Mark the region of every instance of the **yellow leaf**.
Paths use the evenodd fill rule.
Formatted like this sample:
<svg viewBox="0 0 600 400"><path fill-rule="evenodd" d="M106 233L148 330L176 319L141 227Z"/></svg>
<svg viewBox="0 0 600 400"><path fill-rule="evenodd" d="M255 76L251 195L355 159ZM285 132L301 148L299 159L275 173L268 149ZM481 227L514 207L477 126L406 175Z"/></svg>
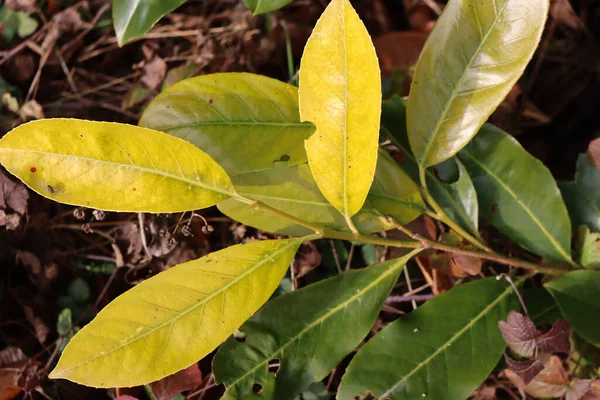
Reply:
<svg viewBox="0 0 600 400"><path fill-rule="evenodd" d="M0 161L6 169L18 177L33 190L45 197L67 204L121 212L129 211L162 213L183 211L209 207L234 195L234 189L226 172L209 156L194 146L180 139L154 130L123 124L67 119L50 119L31 122L17 127L0 140Z"/></svg>
<svg viewBox="0 0 600 400"><path fill-rule="evenodd" d="M347 218L355 214L361 209L373 180L376 166L381 106L381 86L379 65L369 34L348 0L333 0L320 18L306 46L301 65L300 74L299 100L301 120L313 122L318 130L305 142L311 170L319 188L327 200Z"/></svg>
<svg viewBox="0 0 600 400"><path fill-rule="evenodd" d="M52 379L63 378L92 387L129 387L147 384L186 368L206 356L234 332L269 299L283 277L303 239L259 241L233 246L196 260L176 266L145 281L117 298L100 312L93 321L76 334L66 347L58 364L50 375Z"/></svg>

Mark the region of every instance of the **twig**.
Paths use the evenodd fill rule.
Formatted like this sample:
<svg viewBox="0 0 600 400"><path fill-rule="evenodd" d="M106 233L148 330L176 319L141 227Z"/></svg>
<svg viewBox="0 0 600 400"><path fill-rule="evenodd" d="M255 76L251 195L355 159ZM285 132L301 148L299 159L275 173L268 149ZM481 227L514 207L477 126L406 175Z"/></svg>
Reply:
<svg viewBox="0 0 600 400"><path fill-rule="evenodd" d="M386 303L394 303L413 302L413 303L417 301L421 302L429 300L435 297L435 295L433 294L426 294L424 295L420 295L398 296L390 296L386 299Z"/></svg>
<svg viewBox="0 0 600 400"><path fill-rule="evenodd" d="M338 274L342 274L342 270L340 260L336 249L335 246L334 240L330 240L330 243L336 266L337 270L338 270Z"/></svg>

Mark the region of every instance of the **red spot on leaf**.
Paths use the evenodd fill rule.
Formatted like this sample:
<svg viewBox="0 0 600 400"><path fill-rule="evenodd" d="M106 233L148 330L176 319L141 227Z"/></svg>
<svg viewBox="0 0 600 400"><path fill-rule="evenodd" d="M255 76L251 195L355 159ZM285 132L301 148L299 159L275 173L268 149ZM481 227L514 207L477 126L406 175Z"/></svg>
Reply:
<svg viewBox="0 0 600 400"><path fill-rule="evenodd" d="M209 99L209 104L213 104L213 99Z"/></svg>
<svg viewBox="0 0 600 400"><path fill-rule="evenodd" d="M134 188L131 190L135 191L138 189Z"/></svg>
<svg viewBox="0 0 600 400"><path fill-rule="evenodd" d="M30 171L33 173L35 173L37 171L36 167L31 167Z"/></svg>

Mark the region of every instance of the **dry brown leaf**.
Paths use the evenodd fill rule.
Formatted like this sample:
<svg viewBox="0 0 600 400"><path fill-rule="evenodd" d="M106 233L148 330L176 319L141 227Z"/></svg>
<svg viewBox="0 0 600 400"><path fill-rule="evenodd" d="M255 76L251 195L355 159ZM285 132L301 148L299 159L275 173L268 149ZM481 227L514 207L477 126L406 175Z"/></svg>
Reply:
<svg viewBox="0 0 600 400"><path fill-rule="evenodd" d="M143 75L140 81L149 88L153 90L157 90L162 83L167 71L167 65L165 61L161 58L155 55L147 62L143 68Z"/></svg>
<svg viewBox="0 0 600 400"><path fill-rule="evenodd" d="M600 379L598 379L591 382L589 391L583 396L581 400L600 400Z"/></svg>
<svg viewBox="0 0 600 400"><path fill-rule="evenodd" d="M317 248L312 242L307 242L306 245L303 245L298 253L294 263L294 272L296 278L300 278L304 276L316 268L321 264L322 257Z"/></svg>
<svg viewBox="0 0 600 400"><path fill-rule="evenodd" d="M41 318L35 315L32 308L28 306L23 306L25 315L27 320L33 327L35 331L36 337L41 344L45 343L49 333L49 329L46 325Z"/></svg>
<svg viewBox="0 0 600 400"><path fill-rule="evenodd" d="M6 0L6 6L11 9L15 11L20 11L32 13L36 11L37 7L37 0Z"/></svg>
<svg viewBox="0 0 600 400"><path fill-rule="evenodd" d="M568 26L573 29L577 31L582 31L585 27L582 21L579 17L575 12L572 7L569 0L553 0L551 6L550 13L553 19L560 24Z"/></svg>
<svg viewBox="0 0 600 400"><path fill-rule="evenodd" d="M21 215L25 214L27 207L27 203L29 198L29 194L26 188L22 183L13 181L0 171L0 208L4 209L9 208Z"/></svg>
<svg viewBox="0 0 600 400"><path fill-rule="evenodd" d="M416 64L428 36L428 33L409 31L397 31L385 34L375 39L374 43L380 63L383 77L388 77L396 71L402 69L408 68Z"/></svg>
<svg viewBox="0 0 600 400"><path fill-rule="evenodd" d="M159 381L155 382L150 385L152 392L157 400L170 400L185 391L190 390L201 385L203 382L203 376L197 364L195 364L177 373L162 379Z"/></svg>
<svg viewBox="0 0 600 400"><path fill-rule="evenodd" d="M596 168L600 170L600 138L598 138L590 142L587 153L587 155L591 163L596 166Z"/></svg>
<svg viewBox="0 0 600 400"><path fill-rule="evenodd" d="M525 390L528 394L537 398L550 398L561 397L565 395L570 382L567 376L560 358L556 356L552 356L549 361L545 365L544 369L528 384Z"/></svg>
<svg viewBox="0 0 600 400"><path fill-rule="evenodd" d="M0 367L4 367L19 363L23 361L27 360L27 357L19 347L10 346L0 351Z"/></svg>

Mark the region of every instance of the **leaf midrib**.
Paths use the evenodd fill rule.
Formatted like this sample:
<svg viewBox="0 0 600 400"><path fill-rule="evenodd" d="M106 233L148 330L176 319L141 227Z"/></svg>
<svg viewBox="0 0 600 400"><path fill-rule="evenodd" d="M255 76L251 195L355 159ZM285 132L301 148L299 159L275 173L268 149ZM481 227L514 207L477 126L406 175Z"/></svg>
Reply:
<svg viewBox="0 0 600 400"><path fill-rule="evenodd" d="M138 165L132 164L122 164L117 162L109 161L88 157L77 155L57 153L37 150L29 150L9 148L0 148L0 152L12 152L28 154L38 154L48 156L71 158L79 159L83 161L90 161L105 164L109 166L115 166L115 168L127 168L137 170L143 173L153 174L180 181L211 191L230 197L235 197L235 191L229 191L205 184L201 181L195 181L182 176L175 175L162 171L156 170Z"/></svg>
<svg viewBox="0 0 600 400"><path fill-rule="evenodd" d="M456 85L453 87L452 94L447 101L432 131L431 138L427 143L421 157L420 165L424 164L429 155L430 150L435 137L438 135L441 125L445 120L446 116L450 109L453 102L458 96L457 94L459 90L464 82L473 63L486 43L490 34L494 29L508 5L509 1L505 1L503 8L497 12L496 17L483 38L482 38L480 43L465 67L463 72ZM477 13L476 9L474 9L475 16Z"/></svg>
<svg viewBox="0 0 600 400"><path fill-rule="evenodd" d="M460 153L472 160L476 164L499 184L501 188L505 190L509 195L526 213L542 232L561 256L563 256L565 261L572 263L571 258L557 241L550 233L535 215L519 198L502 180L482 163L467 151L465 151Z"/></svg>
<svg viewBox="0 0 600 400"><path fill-rule="evenodd" d="M404 257L400 258L395 264L388 269L377 279L373 281L359 292L355 294L347 300L327 312L300 331L298 334L291 338L284 344L258 364L239 378L227 386L227 391L236 385L247 376L253 373L260 367L266 364L278 354L318 325L322 323L340 310L347 308L348 305L358 299L362 298L365 294L398 269L403 267L408 259L420 252L423 249L416 249Z"/></svg>
<svg viewBox="0 0 600 400"><path fill-rule="evenodd" d="M398 386L406 381L418 371L429 363L442 352L447 349L447 344L452 343L465 333L470 329L493 308L513 290L511 286L507 286L503 292L492 302L487 306L474 318L441 346L421 363L385 392L378 397L384 398L392 393Z"/></svg>
<svg viewBox="0 0 600 400"><path fill-rule="evenodd" d="M257 261L255 265L245 271L245 273L239 276L218 290L211 294L201 301L195 303L190 307L177 315L160 324L141 335L127 341L118 346L99 354L84 361L52 374L55 376L60 376L68 371L93 361L98 358L103 357L135 342L151 334L168 325L173 323L184 316L192 312L201 306L204 306L211 300L239 282L241 280L248 277L264 264L271 260L276 258L280 254L286 251L291 247L295 246L301 239L288 239L290 242L286 244L265 258Z"/></svg>
<svg viewBox="0 0 600 400"><path fill-rule="evenodd" d="M300 128L305 128L309 130L313 129L313 125L305 122L279 122L257 121L207 121L203 122L184 123L171 126L161 127L160 131L191 127L210 126L253 126L257 127L266 126Z"/></svg>

